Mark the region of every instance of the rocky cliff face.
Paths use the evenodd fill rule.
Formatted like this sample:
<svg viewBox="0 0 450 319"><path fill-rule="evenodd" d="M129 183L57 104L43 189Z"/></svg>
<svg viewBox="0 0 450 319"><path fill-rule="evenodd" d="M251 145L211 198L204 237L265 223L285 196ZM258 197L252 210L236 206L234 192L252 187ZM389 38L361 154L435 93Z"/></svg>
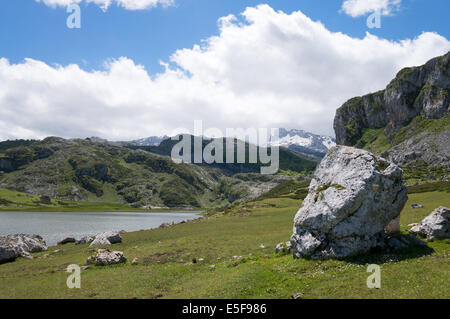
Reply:
<svg viewBox="0 0 450 319"><path fill-rule="evenodd" d="M404 142L414 135L407 132L402 132L403 136L399 138L400 131L415 121L419 123L422 119L420 130L416 130L417 134L429 131L441 134L443 131L445 136L439 136L442 141L448 140L449 129L450 73L450 52L443 56L432 59L423 66L407 68L400 71L392 82L384 90L361 97L357 97L350 100L337 110L334 123L337 144L342 145L362 147L380 137L373 134L373 130L377 130L385 136L384 149L379 147L379 151L385 151ZM437 130L429 120L441 119ZM435 153L442 153L438 144ZM423 128L424 122L432 129ZM390 158L389 153L383 155ZM443 147L445 149L445 143L441 143ZM371 132L370 138L366 135ZM444 154L443 158L449 156ZM391 159L395 160L394 155Z"/></svg>

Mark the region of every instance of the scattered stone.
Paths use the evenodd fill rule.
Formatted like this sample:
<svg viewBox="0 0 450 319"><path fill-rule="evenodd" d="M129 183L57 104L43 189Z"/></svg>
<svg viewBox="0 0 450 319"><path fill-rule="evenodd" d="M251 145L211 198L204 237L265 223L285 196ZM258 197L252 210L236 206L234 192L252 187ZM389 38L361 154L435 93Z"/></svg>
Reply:
<svg viewBox="0 0 450 319"><path fill-rule="evenodd" d="M118 251L114 251L112 252L106 249L99 249L97 253L96 260L96 265L101 266L111 265L114 264L125 263L127 259L125 257L123 253L123 252Z"/></svg>
<svg viewBox="0 0 450 319"><path fill-rule="evenodd" d="M0 263L9 262L14 260L19 257L24 257L32 260L31 252L32 253L49 250L45 242L42 237L37 235L32 235L18 234L16 235L9 235L4 237L0 237Z"/></svg>
<svg viewBox="0 0 450 319"><path fill-rule="evenodd" d="M200 259L197 261L202 262L204 261L204 258L198 258Z"/></svg>
<svg viewBox="0 0 450 319"><path fill-rule="evenodd" d="M171 224L169 223L164 223L160 225L159 228L167 228L171 226Z"/></svg>
<svg viewBox="0 0 450 319"><path fill-rule="evenodd" d="M269 254L265 254L264 257L265 258L270 258L270 255Z"/></svg>
<svg viewBox="0 0 450 319"><path fill-rule="evenodd" d="M58 249L56 250L55 250L51 253L57 253L61 251Z"/></svg>
<svg viewBox="0 0 450 319"><path fill-rule="evenodd" d="M119 232L109 231L111 232L106 232L96 236L95 240L90 244L90 246L99 245L109 245L113 244L120 243L122 242L122 238Z"/></svg>
<svg viewBox="0 0 450 319"><path fill-rule="evenodd" d="M122 230L118 232L120 233L118 234L123 234L128 233L124 230Z"/></svg>
<svg viewBox="0 0 450 319"><path fill-rule="evenodd" d="M81 238L74 243L77 245L82 245L91 243L94 239L94 238L90 236L86 236Z"/></svg>
<svg viewBox="0 0 450 319"><path fill-rule="evenodd" d="M260 249L265 249L265 245L263 244L261 244L260 247Z"/></svg>
<svg viewBox="0 0 450 319"><path fill-rule="evenodd" d="M411 208L414 209L424 208L424 206L419 204L411 204Z"/></svg>
<svg viewBox="0 0 450 319"><path fill-rule="evenodd" d="M81 269L81 271L89 270L91 268L88 266L83 266Z"/></svg>
<svg viewBox="0 0 450 319"><path fill-rule="evenodd" d="M275 252L277 253L284 252L289 252L291 250L292 246L291 242L287 242L283 243L279 243L275 248Z"/></svg>
<svg viewBox="0 0 450 319"><path fill-rule="evenodd" d="M215 265L211 265L209 268L212 270L213 270L217 267Z"/></svg>
<svg viewBox="0 0 450 319"><path fill-rule="evenodd" d="M344 146L337 146L332 148L316 169L309 189L309 193L295 218L294 225L294 232L291 240L294 256L298 258L305 257L310 257L314 259L343 258L369 252L373 248L384 244L386 236L386 227L399 217L401 211L407 200L407 190L402 183L403 171L396 165L374 155L366 151Z"/></svg>
<svg viewBox="0 0 450 319"><path fill-rule="evenodd" d="M70 243L75 243L76 241L76 239L72 237L67 237L63 239L58 242L57 245L64 245Z"/></svg>
<svg viewBox="0 0 450 319"><path fill-rule="evenodd" d="M413 227L419 225L419 223L411 223L413 224L408 224L408 227Z"/></svg>
<svg viewBox="0 0 450 319"><path fill-rule="evenodd" d="M293 297L291 298L296 299L294 300L301 299L304 295L304 293L297 293L291 296Z"/></svg>
<svg viewBox="0 0 450 319"><path fill-rule="evenodd" d="M446 207L441 206L435 210L428 216L419 223L419 225L413 227L410 231L411 233L423 236L429 239L441 239L450 238L450 210Z"/></svg>
<svg viewBox="0 0 450 319"><path fill-rule="evenodd" d="M131 264L134 265L138 265L139 261L139 260L137 257L133 259Z"/></svg>

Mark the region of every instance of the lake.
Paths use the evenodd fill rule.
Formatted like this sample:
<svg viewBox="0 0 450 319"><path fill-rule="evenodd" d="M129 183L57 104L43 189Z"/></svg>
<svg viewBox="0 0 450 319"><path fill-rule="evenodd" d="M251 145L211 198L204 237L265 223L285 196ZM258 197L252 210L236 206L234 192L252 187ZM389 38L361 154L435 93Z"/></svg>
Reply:
<svg viewBox="0 0 450 319"><path fill-rule="evenodd" d="M56 245L58 241L66 237L74 237L78 239L84 236L91 235L95 235L107 231L119 231L124 230L128 232L146 229L157 228L163 223L168 223L192 220L199 218L201 212L183 211L173 211L161 213L129 212L0 212L0 236L11 234L36 234L42 236L49 246Z"/></svg>

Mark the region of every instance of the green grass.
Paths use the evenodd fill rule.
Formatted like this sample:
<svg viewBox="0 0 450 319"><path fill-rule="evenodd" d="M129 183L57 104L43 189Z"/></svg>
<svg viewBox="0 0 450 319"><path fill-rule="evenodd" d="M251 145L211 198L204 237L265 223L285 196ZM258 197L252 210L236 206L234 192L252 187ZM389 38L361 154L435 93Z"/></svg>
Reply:
<svg viewBox="0 0 450 319"><path fill-rule="evenodd" d="M79 202L62 200L52 199L50 205L43 204L39 196L0 188L0 211L26 211L31 212L35 211L54 212L101 212L124 211L153 211L151 212L160 211L171 211L174 209L145 209L135 208L126 203L91 201L83 201ZM182 209L186 211L190 209Z"/></svg>
<svg viewBox="0 0 450 319"><path fill-rule="evenodd" d="M290 298L293 294L301 292L305 298L449 298L448 281L450 270L448 241L435 241L428 243L429 248L408 248L395 253L381 252L344 261L331 261L295 260L291 255L275 254L273 248L277 243L289 240L292 230L293 218L301 204L301 200L272 198L253 202L224 211L207 214L204 219L164 229L159 229L123 234L123 243L110 247L124 252L129 261L122 265L107 267L94 267L82 273L82 289L68 289L65 284L68 274L64 271L70 263L84 265L87 257L92 254L89 247L71 245L51 248L49 252L36 253L33 260L19 259L12 263L0 265L0 298ZM412 194L403 212L401 222L402 231L406 231L408 224L419 221L440 205L450 206L450 199L447 193L434 192L428 193ZM381 265L382 289L372 290L367 288L367 265L372 263ZM411 203L425 204L425 209L413 210L409 208ZM132 266L130 262L135 257L139 257L140 265ZM194 258L205 260L195 264L189 263ZM51 257L41 258L48 253ZM232 256L243 256L237 259ZM212 271L211 264L216 266Z"/></svg>

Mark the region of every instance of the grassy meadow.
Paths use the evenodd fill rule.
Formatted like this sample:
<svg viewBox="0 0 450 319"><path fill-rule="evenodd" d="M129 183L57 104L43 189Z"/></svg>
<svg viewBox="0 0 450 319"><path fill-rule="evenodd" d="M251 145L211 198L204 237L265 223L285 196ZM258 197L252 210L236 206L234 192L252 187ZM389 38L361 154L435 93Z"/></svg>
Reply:
<svg viewBox="0 0 450 319"><path fill-rule="evenodd" d="M292 298L293 294L301 293L304 298L450 298L450 251L449 240L438 240L428 243L428 248L411 247L395 252L381 251L370 255L339 261L334 260L322 261L295 259L289 254L276 254L273 249L277 243L289 240L292 230L294 216L301 204L301 200L290 198L269 198L256 201L224 211L209 212L203 219L166 228L123 234L123 244L112 245L109 249L123 251L128 260L126 264L103 267L92 266L81 274L81 289L68 289L66 285L66 267L71 264L85 265L87 257L93 254L94 250L86 245L76 246L72 244L50 248L47 252L36 253L33 260L20 258L13 262L0 265L0 298ZM412 193L402 214L401 223L402 232L407 232L409 224L418 222L440 205L450 206L450 198L446 192ZM367 289L366 281L370 274L366 272L368 264L379 264L381 268L381 289ZM413 203L423 204L425 208L412 210L409 205ZM136 256L139 260L138 266L130 263ZM195 257L198 263L191 263Z"/></svg>

